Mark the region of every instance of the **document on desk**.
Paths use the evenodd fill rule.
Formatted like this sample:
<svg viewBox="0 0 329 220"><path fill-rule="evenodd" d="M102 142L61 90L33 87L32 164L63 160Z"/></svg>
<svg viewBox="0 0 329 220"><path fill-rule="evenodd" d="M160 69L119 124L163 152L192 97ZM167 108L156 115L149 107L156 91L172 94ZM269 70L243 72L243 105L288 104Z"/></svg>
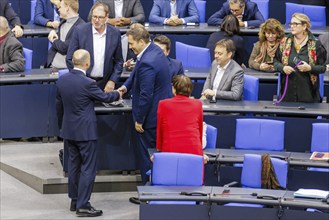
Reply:
<svg viewBox="0 0 329 220"><path fill-rule="evenodd" d="M313 152L310 158L312 160L329 160L329 152Z"/></svg>
<svg viewBox="0 0 329 220"><path fill-rule="evenodd" d="M300 197L309 198L320 199L324 199L328 198L329 194L329 191L320 190L314 189L299 189L298 191L294 192L294 197Z"/></svg>

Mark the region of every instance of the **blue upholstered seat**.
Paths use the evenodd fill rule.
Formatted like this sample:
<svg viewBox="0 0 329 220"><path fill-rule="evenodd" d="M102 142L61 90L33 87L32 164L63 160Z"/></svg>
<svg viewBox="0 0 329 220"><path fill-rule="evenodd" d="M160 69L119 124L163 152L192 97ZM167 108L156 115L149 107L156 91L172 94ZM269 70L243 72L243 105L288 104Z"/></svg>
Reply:
<svg viewBox="0 0 329 220"><path fill-rule="evenodd" d="M194 1L198 10L199 14L199 22L201 23L205 23L206 11L206 1L200 0L196 0Z"/></svg>
<svg viewBox="0 0 329 220"><path fill-rule="evenodd" d="M252 118L248 119L236 119L236 134L235 147L236 149L263 150L282 151L284 148L284 132L285 122L277 120L263 119L255 119Z"/></svg>
<svg viewBox="0 0 329 220"><path fill-rule="evenodd" d="M297 13L302 13L307 15L309 17L312 26L326 26L326 8L325 6L307 5L298 4L286 2L286 23L288 24L290 21L293 14L299 12Z"/></svg>
<svg viewBox="0 0 329 220"><path fill-rule="evenodd" d="M28 70L32 69L33 52L34 51L26 48L23 48L23 55L25 59L25 70Z"/></svg>
<svg viewBox="0 0 329 220"><path fill-rule="evenodd" d="M216 148L217 134L217 128L211 125L207 124L207 128L206 133L207 135L206 140L207 138L207 143L205 149L212 149Z"/></svg>
<svg viewBox="0 0 329 220"><path fill-rule="evenodd" d="M244 74L244 81L243 94L244 100L256 101L258 100L259 84L259 79L256 77Z"/></svg>
<svg viewBox="0 0 329 220"><path fill-rule="evenodd" d="M205 69L209 69L211 65L210 52L208 48L192 46L180 42L176 42L176 59L180 60L182 62L184 69L194 68Z"/></svg>

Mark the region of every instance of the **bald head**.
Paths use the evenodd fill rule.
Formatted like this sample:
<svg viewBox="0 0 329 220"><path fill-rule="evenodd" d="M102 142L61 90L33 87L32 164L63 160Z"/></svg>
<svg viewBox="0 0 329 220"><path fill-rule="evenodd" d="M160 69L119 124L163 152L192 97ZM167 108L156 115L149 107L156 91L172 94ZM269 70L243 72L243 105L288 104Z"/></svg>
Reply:
<svg viewBox="0 0 329 220"><path fill-rule="evenodd" d="M2 16L0 16L0 37L8 33L10 29L9 26L8 22L6 18Z"/></svg>
<svg viewBox="0 0 329 220"><path fill-rule="evenodd" d="M80 50L76 50L73 55L73 61L74 67L81 68L79 69L87 70L90 66L90 55L88 51L83 49L78 49Z"/></svg>

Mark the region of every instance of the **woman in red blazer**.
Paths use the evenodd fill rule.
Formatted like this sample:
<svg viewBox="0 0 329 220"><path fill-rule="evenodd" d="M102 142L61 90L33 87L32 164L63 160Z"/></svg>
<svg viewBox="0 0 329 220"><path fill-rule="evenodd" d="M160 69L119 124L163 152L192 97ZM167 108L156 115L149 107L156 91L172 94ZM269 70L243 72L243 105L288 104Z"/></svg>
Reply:
<svg viewBox="0 0 329 220"><path fill-rule="evenodd" d="M178 75L173 78L173 91L174 97L169 99L162 100L159 102L157 114L157 138L156 147L158 151L165 152L189 153L203 156L202 144L203 128L203 115L202 102L199 100L189 98L193 89L193 85L189 77L182 75Z"/></svg>

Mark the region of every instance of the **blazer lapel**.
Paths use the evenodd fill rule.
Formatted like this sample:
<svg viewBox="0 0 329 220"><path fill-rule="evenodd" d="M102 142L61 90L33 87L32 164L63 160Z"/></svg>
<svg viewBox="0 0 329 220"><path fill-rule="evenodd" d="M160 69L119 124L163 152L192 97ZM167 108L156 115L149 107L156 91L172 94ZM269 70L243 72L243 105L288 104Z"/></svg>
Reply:
<svg viewBox="0 0 329 220"><path fill-rule="evenodd" d="M129 17L127 16L126 15L126 11L127 13L128 6L130 2L129 0L127 1L128 0L123 0L123 4L122 15L124 17Z"/></svg>
<svg viewBox="0 0 329 220"><path fill-rule="evenodd" d="M166 16L165 14L166 18L170 18L171 13L170 0L166 0L165 3L164 7L165 6L164 8L166 13Z"/></svg>
<svg viewBox="0 0 329 220"><path fill-rule="evenodd" d="M217 68L217 64L213 64L213 67L211 69L212 72L210 73L211 75L211 85L213 85L216 75L218 69Z"/></svg>
<svg viewBox="0 0 329 220"><path fill-rule="evenodd" d="M115 7L114 0L109 0L109 14L110 12L109 17L111 18L115 18Z"/></svg>
<svg viewBox="0 0 329 220"><path fill-rule="evenodd" d="M108 60L110 60L108 56L110 56L108 55L113 53L111 53L112 47L111 49L112 41L112 32L110 30L109 26L107 25L106 35L105 54L105 61L110 61ZM107 65L106 62L104 62L104 65Z"/></svg>
<svg viewBox="0 0 329 220"><path fill-rule="evenodd" d="M93 41L93 30L92 25L93 24L89 23L89 29L87 33L86 34L86 39L90 39L92 40L88 40L88 45L87 43L88 47L87 50L90 51L90 55L91 63L90 67L87 71L87 75L89 76L94 64L94 58ZM82 32L81 34L83 34Z"/></svg>
<svg viewBox="0 0 329 220"><path fill-rule="evenodd" d="M180 18L184 16L185 15L180 15L180 9L184 7L181 6L182 3L183 5L183 1L177 0L176 1L176 15Z"/></svg>

